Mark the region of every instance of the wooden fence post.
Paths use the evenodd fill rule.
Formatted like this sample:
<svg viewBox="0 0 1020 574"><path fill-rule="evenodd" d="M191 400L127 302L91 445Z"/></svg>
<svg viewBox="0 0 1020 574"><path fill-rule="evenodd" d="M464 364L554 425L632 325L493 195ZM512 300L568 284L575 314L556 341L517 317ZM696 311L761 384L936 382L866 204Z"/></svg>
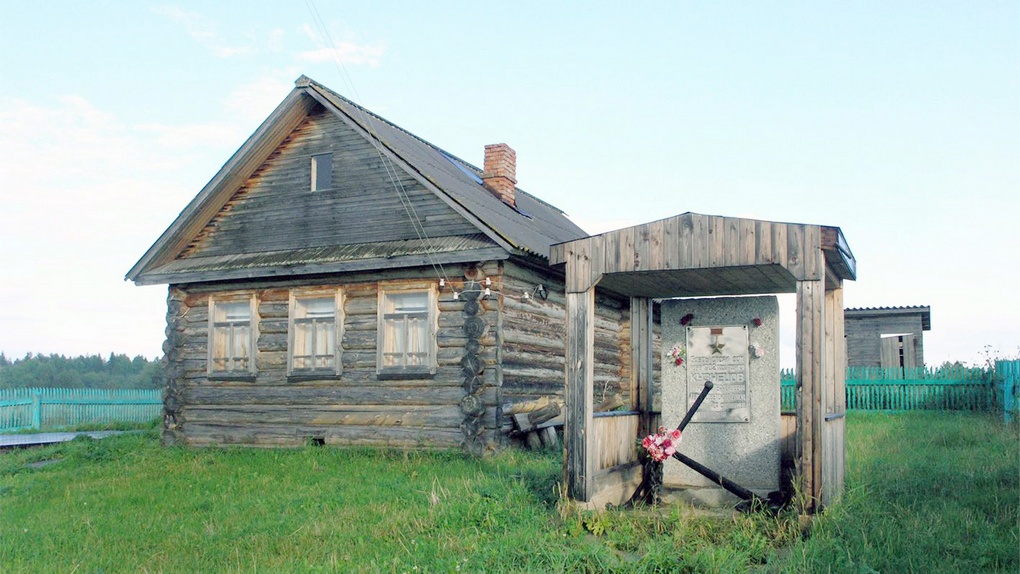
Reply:
<svg viewBox="0 0 1020 574"><path fill-rule="evenodd" d="M40 389L33 390L32 399L32 430L41 430L42 416L42 399Z"/></svg>
<svg viewBox="0 0 1020 574"><path fill-rule="evenodd" d="M1017 379L1020 378L1020 361L996 361L995 366L995 373L1002 381L1002 390L1003 396L1002 401L1004 422L1008 424L1013 420L1013 413L1017 408L1016 398L1017 384Z"/></svg>

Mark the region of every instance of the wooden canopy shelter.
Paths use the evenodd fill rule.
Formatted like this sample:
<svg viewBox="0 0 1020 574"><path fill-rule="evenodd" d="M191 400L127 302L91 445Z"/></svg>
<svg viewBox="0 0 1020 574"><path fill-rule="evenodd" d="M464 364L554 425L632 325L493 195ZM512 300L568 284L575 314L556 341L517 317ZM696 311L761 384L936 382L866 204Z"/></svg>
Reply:
<svg viewBox="0 0 1020 574"><path fill-rule="evenodd" d="M638 435L648 431L652 421L651 382L653 369L652 342L652 299L681 297L797 293L796 370L798 395L796 463L812 508L829 503L842 492L844 469L845 361L842 282L856 278L856 263L839 227L774 222L686 213L666 219L554 245L550 254L550 264L565 264L567 300L565 398L565 476L569 495L579 501L592 501L601 491L633 480L636 464L607 464L593 412L594 312L596 286L630 297L632 324L632 380L638 393L637 422Z"/></svg>

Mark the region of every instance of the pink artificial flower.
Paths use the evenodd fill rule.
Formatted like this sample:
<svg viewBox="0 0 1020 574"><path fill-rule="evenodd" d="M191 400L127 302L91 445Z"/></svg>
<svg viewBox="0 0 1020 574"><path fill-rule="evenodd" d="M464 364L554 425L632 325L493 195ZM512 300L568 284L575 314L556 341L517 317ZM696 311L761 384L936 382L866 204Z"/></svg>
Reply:
<svg viewBox="0 0 1020 574"><path fill-rule="evenodd" d="M681 432L677 429L667 431L665 428L660 426L657 433L645 437L642 442L642 446L647 452L650 458L658 462L662 462L670 458L676 453L681 437Z"/></svg>
<svg viewBox="0 0 1020 574"><path fill-rule="evenodd" d="M763 323L762 319L755 317L752 321L755 327L761 327Z"/></svg>
<svg viewBox="0 0 1020 574"><path fill-rule="evenodd" d="M676 357L675 361L675 365L679 366L683 364L684 362L683 358L681 357Z"/></svg>

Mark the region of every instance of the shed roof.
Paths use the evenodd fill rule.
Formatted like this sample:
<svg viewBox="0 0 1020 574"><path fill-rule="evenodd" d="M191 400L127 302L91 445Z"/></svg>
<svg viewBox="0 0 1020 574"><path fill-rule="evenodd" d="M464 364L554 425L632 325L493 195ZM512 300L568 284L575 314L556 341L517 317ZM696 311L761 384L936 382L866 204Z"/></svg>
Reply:
<svg viewBox="0 0 1020 574"><path fill-rule="evenodd" d="M920 315L922 323L922 331L931 331L930 314L930 306L917 306L880 307L858 308L848 308L843 311L846 318L875 318L888 316L911 315Z"/></svg>
<svg viewBox="0 0 1020 574"><path fill-rule="evenodd" d="M516 207L509 206L491 194L481 183L481 169L414 135L305 76L295 81L295 88L189 204L127 274L126 278L141 283L185 282L201 269L218 271L217 278L248 277L325 272L316 265L332 267L339 263L333 250L311 249L292 252L229 257L185 263L178 259L190 240L213 218L248 177L259 167L301 121L320 106L344 120L388 157L395 168L406 171L476 226L482 238L510 253L548 258L550 245L588 235L560 210L520 189L516 189ZM417 254L419 248L402 243L388 258L373 258L387 263L390 268L398 261L411 262L416 258L394 258ZM438 245L446 250L457 243L453 242L426 242L424 246ZM376 254L381 245L372 245L364 255ZM345 250L345 257L353 257L353 251ZM480 249L472 243L471 250Z"/></svg>

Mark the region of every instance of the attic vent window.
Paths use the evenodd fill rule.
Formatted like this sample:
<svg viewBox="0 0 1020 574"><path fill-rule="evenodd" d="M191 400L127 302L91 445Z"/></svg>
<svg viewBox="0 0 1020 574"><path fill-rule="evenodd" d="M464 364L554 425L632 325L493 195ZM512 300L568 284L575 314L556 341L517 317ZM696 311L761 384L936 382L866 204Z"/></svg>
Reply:
<svg viewBox="0 0 1020 574"><path fill-rule="evenodd" d="M332 153L313 155L311 158L311 191L323 190L332 187L331 181L332 179Z"/></svg>

